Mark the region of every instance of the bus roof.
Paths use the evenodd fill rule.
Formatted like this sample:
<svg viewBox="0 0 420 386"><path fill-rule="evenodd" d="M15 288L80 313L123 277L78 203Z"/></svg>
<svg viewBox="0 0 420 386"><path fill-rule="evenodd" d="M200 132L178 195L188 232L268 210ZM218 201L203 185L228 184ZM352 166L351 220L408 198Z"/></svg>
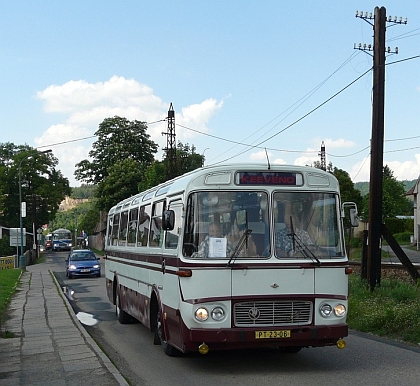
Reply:
<svg viewBox="0 0 420 386"><path fill-rule="evenodd" d="M109 210L109 214L129 206L140 203L140 201L147 201L153 197L166 196L171 196L182 193L186 190L190 191L196 188L205 188L209 189L214 188L220 189L224 188L229 189L229 186L235 185L235 173L251 174L259 173L264 175L280 173L301 174L303 179L302 183L299 187L309 189L324 187L333 190L338 190L338 182L333 174L320 169L308 166L286 165L272 165L251 163L245 164L243 163L239 164L224 164L199 168L149 189L143 192L139 193L120 202ZM263 187L270 184L256 181L244 184L244 188L256 187L257 186Z"/></svg>

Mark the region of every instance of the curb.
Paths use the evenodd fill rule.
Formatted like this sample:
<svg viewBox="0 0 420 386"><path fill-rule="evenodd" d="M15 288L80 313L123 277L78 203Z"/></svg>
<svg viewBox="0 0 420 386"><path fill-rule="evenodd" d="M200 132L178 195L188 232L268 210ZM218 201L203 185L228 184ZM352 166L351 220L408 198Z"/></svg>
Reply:
<svg viewBox="0 0 420 386"><path fill-rule="evenodd" d="M108 370L114 377L120 386L129 386L129 385L120 372L101 349L92 337L88 333L79 320L76 315L69 301L65 295L60 291L61 287L52 271L48 270L49 273L53 279L60 297L62 298L67 308L67 310L77 328L78 328L87 344L89 344Z"/></svg>

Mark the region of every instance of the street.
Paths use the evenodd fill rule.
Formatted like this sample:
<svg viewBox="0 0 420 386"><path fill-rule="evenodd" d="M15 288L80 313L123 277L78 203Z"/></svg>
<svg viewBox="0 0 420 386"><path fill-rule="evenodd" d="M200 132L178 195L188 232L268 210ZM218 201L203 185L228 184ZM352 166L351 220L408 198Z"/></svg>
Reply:
<svg viewBox="0 0 420 386"><path fill-rule="evenodd" d="M66 278L64 261L69 252L46 253L46 257L56 278L68 296L75 311L90 333L127 379L134 385L165 385L169 384L186 385L272 385L276 384L301 385L334 385L345 382L351 385L416 385L420 376L420 348L406 346L382 339L352 332L346 340L347 346L343 351L335 347L315 348L307 348L296 354L283 354L274 349L212 352L204 356L197 353L191 353L178 358L172 358L165 355L160 346L153 345L153 336L148 329L139 323L122 325L116 319L114 307L106 297L104 270L101 278L79 278L70 280Z"/></svg>

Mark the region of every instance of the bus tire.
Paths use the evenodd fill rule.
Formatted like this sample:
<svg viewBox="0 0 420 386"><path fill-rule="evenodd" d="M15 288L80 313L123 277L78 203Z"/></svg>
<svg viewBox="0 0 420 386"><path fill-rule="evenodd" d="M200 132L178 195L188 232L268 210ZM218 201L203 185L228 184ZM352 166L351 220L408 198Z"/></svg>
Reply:
<svg viewBox="0 0 420 386"><path fill-rule="evenodd" d="M118 321L122 324L127 324L131 323L132 319L130 315L120 308L120 301L119 292L117 288L115 296L116 314Z"/></svg>
<svg viewBox="0 0 420 386"><path fill-rule="evenodd" d="M158 338L165 354L171 357L177 357L183 354L182 353L182 352L177 349L169 344L166 340L164 336L162 325L161 315L160 310L157 314L157 329L156 327L154 342L156 342Z"/></svg>

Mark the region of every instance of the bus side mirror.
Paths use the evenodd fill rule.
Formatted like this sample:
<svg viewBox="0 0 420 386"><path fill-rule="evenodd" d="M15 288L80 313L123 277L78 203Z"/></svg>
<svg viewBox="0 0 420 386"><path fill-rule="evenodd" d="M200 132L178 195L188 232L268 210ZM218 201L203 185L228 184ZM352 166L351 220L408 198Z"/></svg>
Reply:
<svg viewBox="0 0 420 386"><path fill-rule="evenodd" d="M358 227L359 225L359 219L358 215L357 210L356 208L351 208L349 212L350 216L350 222L353 228L354 227Z"/></svg>
<svg viewBox="0 0 420 386"><path fill-rule="evenodd" d="M350 223L352 227L358 227L359 225L359 218L358 214L357 205L353 202L344 202L342 205L342 216L344 219L345 213L345 208L348 207L349 207L349 209Z"/></svg>
<svg viewBox="0 0 420 386"><path fill-rule="evenodd" d="M162 225L162 229L165 230L169 230L169 231L174 229L175 221L175 212L172 210L166 210L163 212Z"/></svg>

